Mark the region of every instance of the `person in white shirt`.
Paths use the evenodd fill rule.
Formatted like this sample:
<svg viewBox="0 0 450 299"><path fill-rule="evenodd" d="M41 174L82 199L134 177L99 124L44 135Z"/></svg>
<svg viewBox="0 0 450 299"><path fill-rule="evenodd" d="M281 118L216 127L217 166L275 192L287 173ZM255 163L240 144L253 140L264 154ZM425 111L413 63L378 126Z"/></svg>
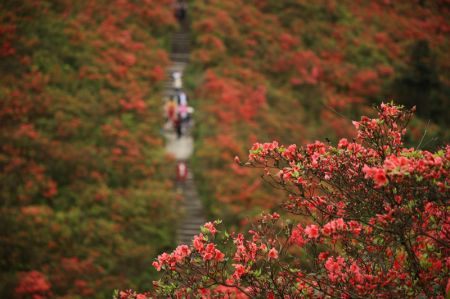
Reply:
<svg viewBox="0 0 450 299"><path fill-rule="evenodd" d="M173 82L173 88L177 90L180 90L182 87L182 73L180 72L174 72L173 74L172 72Z"/></svg>

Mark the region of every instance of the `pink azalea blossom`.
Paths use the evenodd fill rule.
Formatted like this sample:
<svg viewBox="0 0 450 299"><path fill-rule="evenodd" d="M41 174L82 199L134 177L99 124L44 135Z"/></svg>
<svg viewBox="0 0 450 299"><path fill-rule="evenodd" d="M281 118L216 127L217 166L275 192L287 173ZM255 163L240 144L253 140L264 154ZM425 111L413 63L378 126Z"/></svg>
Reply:
<svg viewBox="0 0 450 299"><path fill-rule="evenodd" d="M304 230L307 236L311 239L315 239L319 237L319 229L317 225L315 225L311 224L313 225L308 225Z"/></svg>
<svg viewBox="0 0 450 299"><path fill-rule="evenodd" d="M217 231L213 223L209 222L208 222L204 224L204 227L207 228L212 235L215 235Z"/></svg>
<svg viewBox="0 0 450 299"><path fill-rule="evenodd" d="M278 252L275 248L271 248L268 253L268 258L271 259L278 259Z"/></svg>

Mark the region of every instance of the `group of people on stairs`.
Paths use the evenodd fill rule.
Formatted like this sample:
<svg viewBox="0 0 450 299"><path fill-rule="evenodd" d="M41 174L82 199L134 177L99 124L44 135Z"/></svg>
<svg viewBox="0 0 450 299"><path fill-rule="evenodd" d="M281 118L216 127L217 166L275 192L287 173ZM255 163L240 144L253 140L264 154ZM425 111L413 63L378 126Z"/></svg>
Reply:
<svg viewBox="0 0 450 299"><path fill-rule="evenodd" d="M187 17L187 13L188 5L186 1L184 0L175 0L173 4L174 10L174 14L177 20L181 23L183 23Z"/></svg>
<svg viewBox="0 0 450 299"><path fill-rule="evenodd" d="M182 88L182 72L175 72L172 74L173 80L173 84L174 94L171 95L166 103L165 108L165 112L167 124L173 128L176 133L177 137L179 138L186 134L191 124L191 114L193 113L194 109L188 106L188 98L186 94Z"/></svg>

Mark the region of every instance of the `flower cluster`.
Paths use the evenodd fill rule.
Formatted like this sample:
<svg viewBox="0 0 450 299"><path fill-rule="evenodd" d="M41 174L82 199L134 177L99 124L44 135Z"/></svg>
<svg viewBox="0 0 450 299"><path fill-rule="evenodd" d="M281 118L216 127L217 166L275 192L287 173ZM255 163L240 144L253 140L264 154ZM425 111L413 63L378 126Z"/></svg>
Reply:
<svg viewBox="0 0 450 299"><path fill-rule="evenodd" d="M353 298L357 297L388 298L396 296L401 298L424 297L443 298L450 288L449 271L450 262L449 249L450 220L448 202L450 190L450 145L434 153L428 151L403 148L396 136L402 136L411 112L392 104L382 104L378 118L372 119L364 117L357 124L359 140L351 142L342 138L336 147L318 141L303 147L292 146L285 147L275 142L254 144L249 154L249 161L240 165L262 168L265 179L288 193L288 199L281 204L286 214L275 213L263 215L246 235L222 232L209 222L202 230L207 234L195 236L192 247L178 247L171 255L163 254L154 265L163 271L163 277L156 285L156 293L162 295L213 297L226 297L219 288L230 288L240 296L273 298L324 297ZM217 247L221 247L220 258L215 258ZM192 251L188 261L185 253Z"/></svg>
<svg viewBox="0 0 450 299"><path fill-rule="evenodd" d="M180 245L170 254L164 253L158 256L157 260L152 263L157 271L166 270L176 270L177 268L190 263L194 263L196 261L200 261L204 263L211 263L209 262L218 263L223 262L225 255L220 250L216 248L216 244L208 242L208 237L200 233L194 237L192 247L185 245ZM213 236L217 233L217 231L214 223L208 222L202 227Z"/></svg>
<svg viewBox="0 0 450 299"><path fill-rule="evenodd" d="M16 293L25 296L30 296L34 299L42 299L46 297L51 294L50 289L51 291L51 286L45 276L41 272L37 271L30 271L28 272L20 273L20 279L19 284L16 289Z"/></svg>

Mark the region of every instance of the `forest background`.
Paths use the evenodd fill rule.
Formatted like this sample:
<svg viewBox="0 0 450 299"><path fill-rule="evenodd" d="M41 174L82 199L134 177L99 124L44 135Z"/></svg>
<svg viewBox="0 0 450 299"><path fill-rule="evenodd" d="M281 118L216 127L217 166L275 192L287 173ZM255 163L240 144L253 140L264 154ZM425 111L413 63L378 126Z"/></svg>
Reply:
<svg viewBox="0 0 450 299"><path fill-rule="evenodd" d="M179 198L173 190L173 159L165 155L160 130L163 120L161 109L165 69L169 64L170 36L177 28L170 0L118 1L4 0L0 3L0 152L1 178L0 298L37 296L57 298L102 298L111 296L112 288L149 289L157 274L149 265L158 254L174 247ZM261 182L256 172L238 167L233 161L235 155L244 157L253 142L277 140L285 144L299 144L325 137L333 142L342 137L353 138L355 133L350 120L371 112L371 105L392 100L407 106L417 105L417 117L412 121L407 143L435 149L449 140L449 3L445 1L346 1L260 0L197 1L190 1L189 13L192 41L191 60L185 76L185 84L196 112L196 151L191 163L196 176L201 196L211 219L222 218L227 226L242 229L263 210L276 210L280 194Z"/></svg>

